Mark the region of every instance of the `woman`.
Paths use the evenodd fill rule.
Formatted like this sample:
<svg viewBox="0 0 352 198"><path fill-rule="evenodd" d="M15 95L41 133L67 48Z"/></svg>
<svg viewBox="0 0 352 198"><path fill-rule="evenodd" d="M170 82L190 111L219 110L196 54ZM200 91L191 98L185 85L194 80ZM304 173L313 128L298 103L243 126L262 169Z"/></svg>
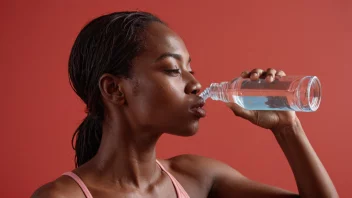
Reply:
<svg viewBox="0 0 352 198"><path fill-rule="evenodd" d="M164 198L183 197L201 198L208 197L256 197L260 198L273 197L339 197L326 171L310 144L294 112L247 111L234 104L228 104L235 114L246 119L259 126L272 131L291 165L299 191L299 195L282 189L251 181L232 168L218 161L199 156L187 155L177 156L166 160L156 159L155 146L160 136L164 133L182 136L191 136L197 132L199 119L206 115L202 107L204 103L198 95L201 86L194 76L190 66L190 56L181 38L164 23L153 15L143 12L117 12L97 18L84 27L75 41L69 60L69 72L71 84L76 93L87 105L87 116L75 133L76 169L41 187L33 194L33 198L86 197L160 197ZM249 72L243 72L241 76L255 80L265 78L270 82L277 76L286 75L281 71L256 69Z"/></svg>

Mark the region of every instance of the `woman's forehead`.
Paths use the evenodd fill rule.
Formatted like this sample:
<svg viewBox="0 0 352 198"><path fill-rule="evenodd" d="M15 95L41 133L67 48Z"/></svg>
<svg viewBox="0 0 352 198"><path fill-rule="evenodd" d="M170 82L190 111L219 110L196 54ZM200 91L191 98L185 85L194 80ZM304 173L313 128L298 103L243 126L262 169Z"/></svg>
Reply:
<svg viewBox="0 0 352 198"><path fill-rule="evenodd" d="M177 53L183 55L187 55L188 53L187 49L183 41L175 32L165 25L157 22L152 22L148 27L146 33L146 51L148 51L152 53L156 56L167 52L172 53Z"/></svg>

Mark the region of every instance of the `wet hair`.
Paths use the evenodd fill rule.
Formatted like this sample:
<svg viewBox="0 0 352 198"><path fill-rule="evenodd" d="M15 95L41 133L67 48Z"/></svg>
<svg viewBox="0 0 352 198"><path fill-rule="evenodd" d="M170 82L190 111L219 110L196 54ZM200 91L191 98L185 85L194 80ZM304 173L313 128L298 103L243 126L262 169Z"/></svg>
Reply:
<svg viewBox="0 0 352 198"><path fill-rule="evenodd" d="M131 78L131 72L132 60L145 49L145 33L148 25L152 22L158 22L164 24L160 19L150 13L138 11L129 11L127 12L117 12L101 16L91 21L81 30L74 43L69 58L68 69L71 87L86 105L86 117L76 130L72 138L72 145L75 152L75 164L77 168L95 156L99 148L102 136L102 122L104 119L104 108L99 87L99 79L103 74L108 73L120 77ZM74 139L76 141L74 146Z"/></svg>

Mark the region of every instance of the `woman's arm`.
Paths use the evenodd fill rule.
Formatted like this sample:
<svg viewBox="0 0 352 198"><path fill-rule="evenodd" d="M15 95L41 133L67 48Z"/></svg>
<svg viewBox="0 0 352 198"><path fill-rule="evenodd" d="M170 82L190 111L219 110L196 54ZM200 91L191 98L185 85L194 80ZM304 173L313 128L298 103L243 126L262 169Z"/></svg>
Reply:
<svg viewBox="0 0 352 198"><path fill-rule="evenodd" d="M327 172L309 142L298 120L297 120L294 125L275 129L273 132L277 140L286 156L293 171L299 191L299 195L293 193L279 188L259 183L251 180L245 177L235 170L228 166L218 161L208 159L208 160L203 159L201 164L207 164L208 171L212 170L214 179L213 181L213 185L209 194L209 197L226 198L232 197L241 198L251 197L252 198L289 198L293 197L310 198L339 198L338 194Z"/></svg>
<svg viewBox="0 0 352 198"><path fill-rule="evenodd" d="M316 197L325 198L323 197L335 198L339 197L337 192L327 172L311 145L298 119L296 119L292 125L285 126L272 130L290 165L295 177L300 196L303 197L309 197L311 198Z"/></svg>

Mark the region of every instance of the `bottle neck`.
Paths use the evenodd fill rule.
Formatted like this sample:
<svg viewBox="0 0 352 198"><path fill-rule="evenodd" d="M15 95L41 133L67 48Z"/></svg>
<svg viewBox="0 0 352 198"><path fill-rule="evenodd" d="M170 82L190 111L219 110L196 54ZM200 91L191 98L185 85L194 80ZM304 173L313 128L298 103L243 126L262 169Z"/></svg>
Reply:
<svg viewBox="0 0 352 198"><path fill-rule="evenodd" d="M228 100L226 94L228 87L228 82L224 82L220 83L212 83L209 88L209 97L213 100L220 100L224 102L228 102Z"/></svg>
<svg viewBox="0 0 352 198"><path fill-rule="evenodd" d="M240 78L237 78L229 82L213 83L200 94L200 98L201 96L204 100L204 101L209 98L210 98L213 100L219 100L225 102L229 102L228 94L228 90L230 89L234 89L237 83ZM230 93L233 94L235 93Z"/></svg>

